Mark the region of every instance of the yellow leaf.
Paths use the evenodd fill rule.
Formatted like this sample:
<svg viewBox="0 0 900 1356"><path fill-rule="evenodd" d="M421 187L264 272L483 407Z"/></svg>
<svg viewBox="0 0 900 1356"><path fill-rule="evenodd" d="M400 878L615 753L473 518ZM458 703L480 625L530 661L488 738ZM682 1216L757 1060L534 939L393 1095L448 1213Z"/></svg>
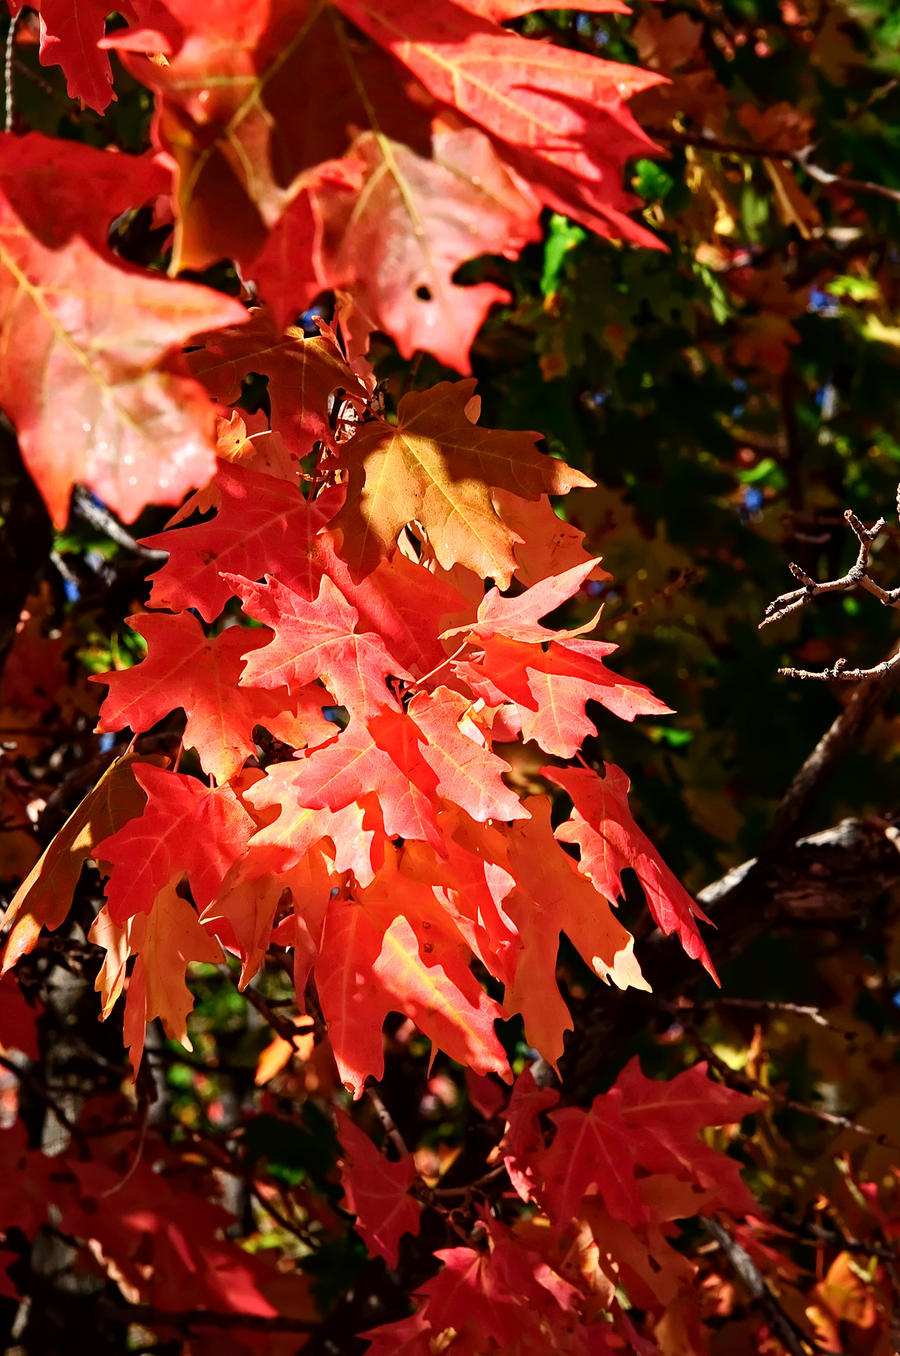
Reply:
<svg viewBox="0 0 900 1356"><path fill-rule="evenodd" d="M3 955L2 974L11 968L20 957L33 949L42 928L52 931L59 927L67 916L83 864L91 856L95 845L113 834L141 811L146 796L135 780L132 769L135 762L163 765L166 760L157 756L142 758L134 753L128 753L111 763L44 852L16 893L7 910L3 922L6 927L12 926Z"/></svg>
<svg viewBox="0 0 900 1356"><path fill-rule="evenodd" d="M365 424L342 449L342 464L349 474L347 501L332 524L344 534L342 554L356 577L368 574L383 557L394 554L400 534L407 525L419 523L439 564L448 570L458 563L505 588L518 567L513 548L522 540L498 515L491 490L504 489L526 500L536 501L546 494L563 494L576 487L594 485L588 477L536 449L537 434L481 429L466 417L476 384L471 379L453 383L444 381L428 391L410 392L400 400L396 427L379 418Z"/></svg>

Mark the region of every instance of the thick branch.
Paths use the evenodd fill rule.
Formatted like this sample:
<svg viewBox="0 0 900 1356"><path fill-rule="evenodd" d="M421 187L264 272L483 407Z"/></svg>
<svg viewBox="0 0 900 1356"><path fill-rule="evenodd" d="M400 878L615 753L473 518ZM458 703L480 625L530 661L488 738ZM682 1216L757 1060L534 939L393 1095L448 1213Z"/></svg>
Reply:
<svg viewBox="0 0 900 1356"><path fill-rule="evenodd" d="M757 936L789 921L831 923L857 916L886 890L900 885L900 854L893 838L900 821L847 819L829 829L782 847L775 859L762 856L743 863L699 893L698 900L719 930L707 939L713 960L719 969L740 955ZM658 932L643 948L640 964L654 992L604 990L593 994L574 1010L577 1025L561 1063L565 1100L580 1102L597 1090L596 1081L611 1057L630 1044L635 1031L659 1017L660 1009L679 996L691 992L705 976L699 965Z"/></svg>
<svg viewBox="0 0 900 1356"><path fill-rule="evenodd" d="M787 844L791 843L817 795L838 764L858 741L880 712L900 680L900 640L883 663L868 675L852 695L792 780L776 811L761 853L763 857L772 858Z"/></svg>
<svg viewBox="0 0 900 1356"><path fill-rule="evenodd" d="M748 1253L731 1235L718 1219L711 1218L704 1221L707 1229L719 1244L726 1256L735 1274L755 1301L761 1305L786 1350L793 1356L806 1356L821 1349L803 1334L781 1306L762 1274Z"/></svg>

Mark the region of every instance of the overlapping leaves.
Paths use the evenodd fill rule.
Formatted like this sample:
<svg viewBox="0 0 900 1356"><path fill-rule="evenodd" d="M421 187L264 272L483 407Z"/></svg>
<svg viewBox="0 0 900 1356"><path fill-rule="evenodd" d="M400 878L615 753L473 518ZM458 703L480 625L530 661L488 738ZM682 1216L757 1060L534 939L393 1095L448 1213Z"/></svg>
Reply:
<svg viewBox="0 0 900 1356"><path fill-rule="evenodd" d="M577 818L552 834L548 797L523 798L510 763L511 740L533 741L547 754L570 758L594 727L585 710L593 700L625 719L666 709L645 689L605 668L614 646L584 638L597 619L565 631L541 620L569 602L599 565L589 557L556 574L542 575L546 543L515 504L535 504L583 479L535 447L532 434L503 433L478 426L471 381L404 397L396 425L372 408L333 342L293 335L255 350L260 366L314 373L301 421L291 421L296 456L320 449L313 489L303 489L293 461L280 478L223 461L212 488L213 517L177 522L153 542L172 551L154 581L153 601L170 607L131 620L148 642L148 655L130 671L109 675L100 728L146 731L178 707L185 712L184 736L212 781L139 762L130 770L141 809L111 835L94 837L90 849L108 875L106 912L94 935L107 949L106 1010L121 991L126 956L138 956L125 1025L134 1055L144 1017L160 1014L171 1033L185 1037L185 967L220 947L240 955L244 984L261 964L274 929L292 939L303 984L312 975L341 1077L356 1094L382 1069L380 1025L391 1010L406 1013L439 1048L481 1074L509 1072L494 1020L521 1011L528 1040L555 1062L570 1018L556 985L555 956L563 931L602 980L644 987L631 936L614 916L623 865L637 869L659 924L705 958L688 899L627 815L624 775L614 768L598 786L615 791L615 811L580 788L586 772L547 770L575 799ZM246 360L248 334L264 332L258 315L248 327L218 334L193 359L239 375ZM319 439L334 389L355 390L356 421L338 442ZM476 960L506 986L504 1002L488 996L471 968ZM582 847L580 869L560 843L571 839ZM530 568L540 580L522 591L515 574ZM39 877L15 907L27 916ZM256 628L236 628L238 604ZM483 591L486 573L510 587ZM528 536L506 525L508 507ZM154 967L166 970L166 985L153 982ZM273 432L286 429L273 403ZM608 844L602 866L594 840Z"/></svg>
<svg viewBox="0 0 900 1356"><path fill-rule="evenodd" d="M633 202L621 185L625 162L652 147L626 108L630 95L659 81L654 74L536 42L501 26L522 9L444 1L428 6L301 0L195 5L182 0L134 0L120 9L126 25L105 36L103 6L42 1L40 9L40 61L63 66L70 95L101 113L113 97L110 48L154 94L154 158L113 154L40 137L5 134L0 146L0 292L5 364L0 403L16 427L27 463L57 524L65 521L71 484L84 483L129 521L149 502L175 503L211 476L214 432L210 402L185 370L179 350L195 333L244 322L241 306L209 291L128 266L108 248L108 231L122 213L155 201L161 222L172 212L172 274L233 259L266 300L281 328L326 290L338 290L365 328L392 334L404 357L422 349L467 372L472 341L490 306L510 295L493 280L460 286L459 267L480 254L514 256L539 236L542 206L568 212L595 230L646 244L654 239L626 215ZM494 531L486 539L484 563L508 580L512 558ZM298 98L298 91L318 89L326 72L328 98ZM207 389L223 378L212 361Z"/></svg>

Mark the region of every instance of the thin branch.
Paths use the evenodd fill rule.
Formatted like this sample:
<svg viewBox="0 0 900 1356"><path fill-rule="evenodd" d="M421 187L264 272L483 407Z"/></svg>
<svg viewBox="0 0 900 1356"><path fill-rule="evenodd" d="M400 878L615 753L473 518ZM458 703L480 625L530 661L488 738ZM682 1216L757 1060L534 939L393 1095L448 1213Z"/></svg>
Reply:
<svg viewBox="0 0 900 1356"><path fill-rule="evenodd" d="M824 594L862 589L887 607L900 610L900 587L885 589L869 574L869 558L874 543L886 526L885 518L880 518L870 526L866 526L851 509L846 509L843 516L857 538L858 548L856 560L845 574L833 580L815 580L798 563L790 563L789 570L800 581L801 587L781 595L766 606L760 628L782 620L806 606L812 599ZM815 671L788 666L778 670L780 675L805 680L865 683L869 680L882 679L900 665L900 648L896 646L880 663L864 668L859 667L849 668L847 659L842 657L823 670ZM900 484L896 494L900 514Z"/></svg>
<svg viewBox="0 0 900 1356"><path fill-rule="evenodd" d="M688 567L681 570L676 578L656 589L649 598L637 601L628 610L630 615L637 616L650 608L669 603L675 594L696 581L702 572L698 569L693 567Z"/></svg>
<svg viewBox="0 0 900 1356"><path fill-rule="evenodd" d="M732 1069L697 1032L693 1023L688 1018L685 1023L691 1041L706 1061L719 1072L725 1085L731 1087L737 1087L750 1094L758 1094L764 1097L773 1105L802 1114L837 1129L848 1130L890 1149L900 1150L900 1146L887 1139L885 1135L844 1116L799 1102L761 1083L742 1071Z"/></svg>
<svg viewBox="0 0 900 1356"><path fill-rule="evenodd" d="M647 128L648 134L656 141L665 145L697 148L719 154L733 155L738 157L786 162L806 172L813 180L827 186L836 186L850 192L870 194L900 203L900 190L878 183L859 179L830 171L812 161L811 157L817 147L809 145L797 150L731 140L699 133L688 133L672 129Z"/></svg>
<svg viewBox="0 0 900 1356"><path fill-rule="evenodd" d="M306 1245L310 1243L309 1231L294 1223L275 1206L264 1194L254 1181L242 1176L241 1180L245 1181L250 1194L272 1219L281 1227Z"/></svg>
<svg viewBox="0 0 900 1356"><path fill-rule="evenodd" d="M21 16L21 12L11 16L5 44L4 68L5 112L4 130L9 134L13 131L15 115L14 80L13 70L16 30Z"/></svg>
<svg viewBox="0 0 900 1356"><path fill-rule="evenodd" d="M272 1006L250 985L243 989L242 994L263 1017L276 1033L291 1044L296 1036L307 1034L315 1031L315 1024L311 1022L301 1025L284 1015L274 1010ZM234 978L228 971L228 979Z"/></svg>
<svg viewBox="0 0 900 1356"><path fill-rule="evenodd" d="M376 1114L389 1139L401 1157L409 1156L409 1150L402 1135L388 1109L372 1085L366 1087L365 1094Z"/></svg>
<svg viewBox="0 0 900 1356"><path fill-rule="evenodd" d="M823 594L848 591L861 587L888 607L900 609L900 587L886 591L868 573L870 552L874 542L886 525L883 517L867 528L851 509L847 509L843 516L857 538L859 545L856 561L844 575L832 580L816 581L799 565L793 562L789 566L790 571L803 587L781 595L766 606L763 619L759 624L759 629L783 619L806 606L811 599Z"/></svg>
<svg viewBox="0 0 900 1356"><path fill-rule="evenodd" d="M507 1173L506 1163L502 1163L474 1181L457 1187L435 1188L428 1188L428 1196L438 1199L466 1196L471 1192L478 1191Z"/></svg>
<svg viewBox="0 0 900 1356"><path fill-rule="evenodd" d="M897 1245L892 1246L854 1238L837 1229L829 1229L817 1223L807 1223L796 1218L779 1212L774 1212L771 1217L773 1222L790 1231L799 1243L811 1246L825 1244L838 1250L865 1256L873 1256L881 1260L898 1260Z"/></svg>
<svg viewBox="0 0 900 1356"><path fill-rule="evenodd" d="M808 1356L812 1353L824 1351L819 1345L803 1334L783 1309L750 1255L732 1236L721 1222L714 1218L704 1220L705 1226L724 1252L735 1274L755 1301L759 1302L782 1343L791 1356Z"/></svg>
<svg viewBox="0 0 900 1356"><path fill-rule="evenodd" d="M847 661L844 657L836 660L833 665L821 671L817 671L788 667L779 668L777 672L781 676L803 680L826 681L838 680L858 683L887 674L900 665L900 649L895 649L891 656L877 664L866 668L846 668Z"/></svg>
<svg viewBox="0 0 900 1356"><path fill-rule="evenodd" d="M93 494L82 486L76 484L72 493L72 508L75 513L120 546L143 559L151 561L165 561L168 557L168 552L149 548L141 545L118 520L107 507L98 501Z"/></svg>
<svg viewBox="0 0 900 1356"><path fill-rule="evenodd" d="M711 1008L731 1007L778 1012L786 1012L807 1017L817 1025L834 1030L833 1026L817 1007L773 1000L735 998L722 995L704 1006Z"/></svg>

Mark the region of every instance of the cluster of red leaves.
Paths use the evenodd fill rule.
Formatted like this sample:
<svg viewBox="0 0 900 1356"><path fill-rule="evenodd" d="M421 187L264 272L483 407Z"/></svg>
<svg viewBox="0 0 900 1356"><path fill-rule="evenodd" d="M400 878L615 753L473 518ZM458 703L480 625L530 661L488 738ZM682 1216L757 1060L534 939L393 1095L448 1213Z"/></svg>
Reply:
<svg viewBox="0 0 900 1356"><path fill-rule="evenodd" d="M724 1210L738 1216L754 1208L753 1198L739 1178L737 1163L697 1142L700 1128L734 1122L760 1109L759 1101L710 1083L702 1064L664 1084L646 1078L633 1060L608 1093L597 1096L588 1112L575 1107L553 1110L560 1100L555 1090L537 1087L529 1071L519 1077L504 1113L507 1129L498 1151L517 1197L537 1210L508 1226L484 1211L474 1245L440 1251L444 1269L419 1292L425 1302L412 1317L371 1332L373 1356L427 1356L445 1344L464 1356L478 1356L489 1337L499 1351L538 1355L549 1350L581 1356L599 1352L655 1352L656 1346L638 1335L619 1303L618 1289L658 1324L675 1301L690 1298L695 1315L700 1311L693 1264L668 1241L677 1219ZM395 1266L400 1236L419 1229L419 1207L410 1192L417 1174L411 1157L389 1164L344 1114L339 1115L339 1132L345 1152L344 1190L368 1246ZM556 1130L548 1146L545 1116Z"/></svg>
<svg viewBox="0 0 900 1356"><path fill-rule="evenodd" d="M188 487L205 483L213 472L210 406L175 351L194 333L243 321L241 306L211 291L123 265L107 244L107 227L123 211L154 200L158 219L174 226L173 274L231 258L267 303L280 328L326 289L339 290L358 336L378 328L391 334L404 357L421 348L465 372L471 343L490 306L508 295L491 282L459 287L453 276L464 262L486 252L515 257L527 241L538 238L541 207L564 211L594 230L654 245L653 237L625 214L634 201L620 187L625 160L653 147L627 110L626 100L660 76L526 39L500 23L537 5L436 0L423 12L401 0L240 4L230 0L199 6L180 0L137 0L119 7L128 25L104 37L104 7L93 2L72 8L45 0L40 10L41 61L63 66L71 95L101 112L111 99L109 50L154 94L153 155L131 157L31 136L0 138L0 331L8 357L0 383L0 402L17 427L24 457L57 522L65 520L71 482L85 482L128 521L148 502L178 503ZM620 8L612 0L588 8Z"/></svg>
<svg viewBox="0 0 900 1356"><path fill-rule="evenodd" d="M511 767L500 751L521 737L556 759L572 758L595 728L585 709L593 701L623 719L667 710L648 690L605 667L613 646L564 630L541 624L598 569L571 530L560 539L547 495L584 483L584 477L535 449L535 437L478 427L470 381L404 396L394 424L372 410L366 383L343 359L332 335L309 340L290 333L274 348L303 374L305 430L273 428L298 458L320 447L313 491L303 492L297 460L287 459L282 477L223 460L204 502L216 503L213 517L183 521L151 542L170 551L154 580L151 603L167 609L133 619L149 648L139 666L110 676L98 729L146 731L178 707L186 713L184 737L210 781L129 758L115 765L78 811L69 836L89 813L93 832L80 838L107 873L107 904L91 935L110 953L102 978L106 1011L122 991L127 958L139 957L127 993L126 1032L137 1065L147 1018L161 1015L170 1034L183 1038L189 997L183 981L186 964L220 955L220 945L240 955L244 985L256 974L272 940L293 947L299 1004L312 972L341 1076L356 1094L382 1071L380 1025L388 1011L405 1012L444 1051L480 1073L508 1073L493 1020L521 1011L528 1041L554 1062L570 1020L553 977L559 934L563 929L595 972L620 986L644 985L630 936L613 914L625 866L637 871L656 921L708 965L694 905L634 824L627 807L628 779L618 770L544 769L573 798L573 816L553 832L547 795L523 800L504 779ZM38 924L57 925L64 909L58 888L47 913L44 861L12 905L9 960L32 944ZM358 420L340 440L328 431L328 403L339 386ZM471 972L475 959L507 987L504 1006L487 997ZM539 582L516 594L484 589L485 574L508 586L522 566ZM278 746L277 760L258 758L262 730ZM257 628L235 627L234 598ZM197 912L178 891L186 880ZM563 844L578 843L580 867Z"/></svg>
<svg viewBox="0 0 900 1356"><path fill-rule="evenodd" d="M41 927L58 927L84 858L93 856L106 876L106 901L90 935L107 953L98 982L105 1016L125 992L125 1040L138 1067L147 1020L160 1016L168 1034L187 1043L188 964L237 954L248 984L274 944L292 949L298 1012L304 1013L311 980L340 1077L355 1096L384 1070L381 1026L389 1012L405 1013L438 1048L475 1073L512 1077L494 1021L520 1012L528 1042L555 1064L572 1021L556 983L556 954L563 931L596 974L620 987L645 986L631 936L614 915L625 867L636 871L656 924L712 969L696 920L703 916L632 820L622 770L566 766L594 730L589 701L623 719L668 710L647 689L605 667L614 645L586 638L597 617L570 631L544 623L599 570L575 531L558 522L547 496L585 483L586 478L535 448L536 436L480 428L470 380L403 397L394 423L377 412L368 377L345 360L332 333L305 340L296 330L247 356L246 333L266 324L258 312L247 326L213 336L216 363L230 370L235 396L249 360L270 376L274 393L272 434L289 451L280 459L247 440L154 544L170 554L153 579L152 610L131 620L147 642L147 656L131 670L109 675L98 729L146 731L179 707L205 779L131 753L113 764L38 863L8 911L7 967L33 946ZM648 1269L665 1263L674 1295L694 1274L664 1240L672 1219L718 1206L742 1212L750 1202L730 1164L693 1142L700 1126L738 1118L755 1103L717 1088L696 1072L660 1090L633 1069L588 1113L571 1108L554 1112L555 1139L545 1148L538 1116L558 1099L520 1079L510 1104L504 1162L518 1194L544 1211L549 1229L483 1219L485 1252L452 1248L420 1314L378 1342L406 1341L424 1353L433 1334L458 1326L453 1297L460 1286L482 1298L466 1306L467 1348L476 1351L486 1301L494 1312L490 1333L502 1348L538 1352L551 1331L559 1350L588 1351L598 1313L615 1311L623 1342L630 1330L613 1301L617 1284L651 1293ZM389 1165L344 1116L343 1140L373 1186L382 1172L397 1197L386 1214L352 1177L350 1202L378 1249L395 1261L398 1233L417 1227L410 1162ZM549 795L520 796L510 760L521 740L557 761L542 772L572 798L571 815L553 830ZM289 360L305 394L302 415L277 424L279 369ZM472 970L476 961L505 988L503 1003L489 996ZM255 628L236 626L238 601Z"/></svg>
<svg viewBox="0 0 900 1356"><path fill-rule="evenodd" d="M299 1331L314 1318L315 1308L307 1285L300 1278L283 1276L267 1259L255 1257L225 1235L234 1218L216 1199L222 1190L198 1163L190 1164L151 1134L145 1157L135 1162L127 1103L116 1097L98 1097L84 1105L70 1148L59 1155L28 1148L24 1123L0 1131L0 1148L7 1171L0 1195L0 1223L5 1230L15 1229L30 1239L53 1217L54 1226L77 1243L86 1270L112 1273L125 1297L141 1301L160 1313L157 1325L166 1332L165 1314L173 1316L200 1308L229 1317L233 1324L226 1350L244 1350L254 1343L252 1320L293 1319ZM269 1335L266 1350L285 1356L296 1349L298 1336ZM0 1295L17 1296L15 1275L0 1274ZM197 1351L221 1350L221 1338L210 1337L196 1345ZM0 1262L5 1268L17 1260L16 1252L0 1250ZM251 1332L241 1329L241 1319L250 1320ZM92 1146L89 1159L82 1151L88 1142Z"/></svg>

